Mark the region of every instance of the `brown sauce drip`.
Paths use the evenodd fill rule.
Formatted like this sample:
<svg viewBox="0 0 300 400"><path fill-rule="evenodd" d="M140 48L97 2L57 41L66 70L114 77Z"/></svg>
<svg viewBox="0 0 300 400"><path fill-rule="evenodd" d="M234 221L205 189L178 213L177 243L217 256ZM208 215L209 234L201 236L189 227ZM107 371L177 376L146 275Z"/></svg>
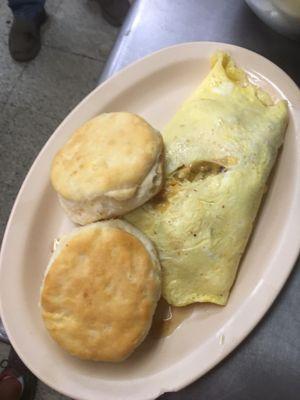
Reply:
<svg viewBox="0 0 300 400"><path fill-rule="evenodd" d="M174 332L176 328L180 326L184 320L188 318L192 313L196 305L191 305L183 307L175 307L170 305L162 298L159 302L155 313L153 318L153 322L152 327L149 334L151 338L156 339L166 337L170 335Z"/></svg>

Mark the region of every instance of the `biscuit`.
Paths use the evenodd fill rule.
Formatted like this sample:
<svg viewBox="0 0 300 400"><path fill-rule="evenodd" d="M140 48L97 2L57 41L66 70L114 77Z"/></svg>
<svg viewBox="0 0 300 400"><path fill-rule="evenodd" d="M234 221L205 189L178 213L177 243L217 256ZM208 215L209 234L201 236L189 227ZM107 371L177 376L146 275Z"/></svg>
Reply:
<svg viewBox="0 0 300 400"><path fill-rule="evenodd" d="M160 266L156 252L150 240L131 225L122 220L110 220L96 223L81 227L61 239L48 265L41 291L41 302L42 316L46 327L53 339L69 353L82 359L118 362L128 357L143 340L149 331L156 306L160 296L161 285L160 274Z"/></svg>
<svg viewBox="0 0 300 400"><path fill-rule="evenodd" d="M144 203L156 194L162 186L163 174L163 143L160 133L153 128L143 119L137 115L126 112L115 112L100 115L88 121L75 132L54 158L51 169L51 183L58 194L61 205L72 221L82 225L100 220L122 215Z"/></svg>

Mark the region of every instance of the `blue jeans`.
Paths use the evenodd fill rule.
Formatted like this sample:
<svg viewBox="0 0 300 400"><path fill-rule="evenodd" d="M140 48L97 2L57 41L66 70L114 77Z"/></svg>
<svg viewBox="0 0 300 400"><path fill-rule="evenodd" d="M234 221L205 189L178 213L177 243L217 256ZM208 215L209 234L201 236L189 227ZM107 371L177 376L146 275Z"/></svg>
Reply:
<svg viewBox="0 0 300 400"><path fill-rule="evenodd" d="M8 5L11 9L15 17L21 17L25 19L33 19L39 12L43 10L45 3L46 0L8 0Z"/></svg>

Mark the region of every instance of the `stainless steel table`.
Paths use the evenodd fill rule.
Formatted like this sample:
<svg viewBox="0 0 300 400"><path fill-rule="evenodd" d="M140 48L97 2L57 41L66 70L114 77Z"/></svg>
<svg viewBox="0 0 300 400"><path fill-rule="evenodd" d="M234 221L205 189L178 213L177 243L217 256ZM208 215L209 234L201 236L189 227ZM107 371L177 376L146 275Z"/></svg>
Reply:
<svg viewBox="0 0 300 400"><path fill-rule="evenodd" d="M136 0L121 31L101 77L101 82L130 63L158 49L178 43L203 40L227 42L242 46L260 53L274 62L287 72L296 82L300 85L300 44L285 38L274 32L262 23L241 0ZM293 273L273 306L263 320L244 342L225 360L205 376L180 392L164 394L161 399L176 400L180 399L189 400L300 400L300 266L299 261Z"/></svg>
<svg viewBox="0 0 300 400"><path fill-rule="evenodd" d="M265 56L283 69L300 85L300 43L286 38L273 31L258 19L242 0L136 0L121 31L100 79L104 80L125 66L134 61L164 47L180 43L192 41L217 41L235 44L247 48Z"/></svg>

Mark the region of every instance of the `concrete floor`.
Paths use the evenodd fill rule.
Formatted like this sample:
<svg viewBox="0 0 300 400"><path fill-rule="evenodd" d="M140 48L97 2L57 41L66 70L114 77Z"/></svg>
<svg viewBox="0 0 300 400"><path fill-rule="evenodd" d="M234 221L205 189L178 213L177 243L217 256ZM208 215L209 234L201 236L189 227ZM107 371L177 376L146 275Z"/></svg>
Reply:
<svg viewBox="0 0 300 400"><path fill-rule="evenodd" d="M106 59L117 35L117 29L112 27L103 20L99 6L95 0L47 0L46 6L50 17L43 30L43 44L41 52L36 59L29 63L19 64L12 61L9 55L7 47L9 29L12 19L10 12L5 1L0 1L0 161L0 185L1 189L0 204L0 237L1 241L12 205L22 182L30 166L40 150L55 128L81 99L95 87ZM65 396L60 395L40 382L35 400L67 400ZM9 346L0 343L0 359L7 357Z"/></svg>

